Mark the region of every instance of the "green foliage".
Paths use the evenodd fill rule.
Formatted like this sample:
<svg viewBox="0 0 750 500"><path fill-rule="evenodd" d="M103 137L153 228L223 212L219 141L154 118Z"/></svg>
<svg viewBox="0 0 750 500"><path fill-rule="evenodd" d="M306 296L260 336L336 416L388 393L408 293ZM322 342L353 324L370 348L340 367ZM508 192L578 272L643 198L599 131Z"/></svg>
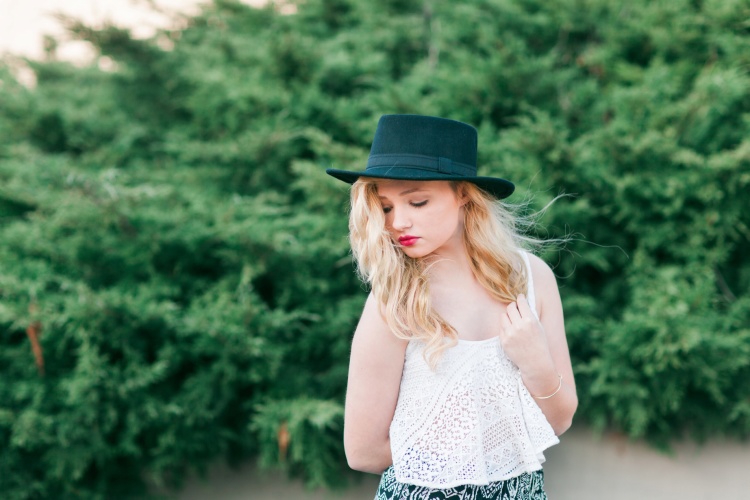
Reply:
<svg viewBox="0 0 750 500"><path fill-rule="evenodd" d="M581 234L565 254L547 256L559 275L581 405L577 418L666 445L674 438L750 435L750 328L750 218L746 194L750 186L749 5L742 1L474 0L470 2L426 1L305 0L292 15L221 0L184 22L184 28L139 41L117 27L95 29L70 21L70 34L93 44L114 69L79 68L53 60L29 63L38 80L33 90L16 83L9 66L0 68L0 335L0 489L6 498L120 498L146 495L145 479L169 487L221 456L233 462L258 456L265 465L280 464L314 485L339 483L345 466L341 444L342 413L350 339L366 294L354 274L346 237L347 189L323 173L326 166L361 168L378 116L392 111L434 114L471 122L479 128L481 171L510 178L540 208L560 191L576 195L558 201L546 215L544 235Z"/></svg>
<svg viewBox="0 0 750 500"><path fill-rule="evenodd" d="M343 453L343 441L341 437L343 429L343 409L339 401L321 400L314 400L304 397L289 401L279 400L256 406L257 414L250 428L257 433L261 448L261 464L268 467L281 463L288 465L291 472L302 472L308 477L309 486L329 486L341 483L341 457Z"/></svg>

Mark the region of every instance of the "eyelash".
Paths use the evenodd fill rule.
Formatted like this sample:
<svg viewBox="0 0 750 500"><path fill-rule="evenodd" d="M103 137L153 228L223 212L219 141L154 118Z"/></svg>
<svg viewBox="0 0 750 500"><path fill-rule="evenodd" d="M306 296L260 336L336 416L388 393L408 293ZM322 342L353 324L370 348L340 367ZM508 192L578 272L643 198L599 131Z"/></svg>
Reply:
<svg viewBox="0 0 750 500"><path fill-rule="evenodd" d="M425 206L427 204L428 200L424 200L424 201L414 203L410 203L410 205L416 208L420 208ZM384 207L383 210L385 214L387 214L391 211L392 207Z"/></svg>

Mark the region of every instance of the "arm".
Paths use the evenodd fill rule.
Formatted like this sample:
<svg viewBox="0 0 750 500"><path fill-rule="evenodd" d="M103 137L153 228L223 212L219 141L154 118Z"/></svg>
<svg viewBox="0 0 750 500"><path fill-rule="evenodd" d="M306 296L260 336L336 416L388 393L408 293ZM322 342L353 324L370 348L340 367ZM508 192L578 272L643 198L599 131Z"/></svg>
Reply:
<svg viewBox="0 0 750 500"><path fill-rule="evenodd" d="M532 396L546 396L555 392L560 382L557 374L563 376L559 391L552 398L535 400L557 435L564 433L570 426L578 404L575 383L565 333L562 306L554 274L544 261L531 254L531 268L535 285L537 310L540 318L538 322L532 313L524 295L520 295L516 303L509 304L503 326L504 332L501 336L502 341L508 355L520 369L523 381Z"/></svg>
<svg viewBox="0 0 750 500"><path fill-rule="evenodd" d="M392 463L389 436L389 429L397 402L407 342L396 338L384 320L374 298L371 294L367 300L359 323L354 335L352 346L345 409L344 444L348 463L352 469L379 474Z"/></svg>

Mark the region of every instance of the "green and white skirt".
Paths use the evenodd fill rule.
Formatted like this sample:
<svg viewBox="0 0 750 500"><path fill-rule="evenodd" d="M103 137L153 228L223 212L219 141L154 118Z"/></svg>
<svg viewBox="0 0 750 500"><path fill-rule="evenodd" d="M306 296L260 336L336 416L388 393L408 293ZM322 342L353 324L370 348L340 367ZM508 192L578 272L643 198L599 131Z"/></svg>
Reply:
<svg viewBox="0 0 750 500"><path fill-rule="evenodd" d="M463 485L445 489L439 489L402 483L396 481L395 472L392 466L384 471L374 500L548 500L544 488L543 470L522 474L507 480L492 482L486 485Z"/></svg>

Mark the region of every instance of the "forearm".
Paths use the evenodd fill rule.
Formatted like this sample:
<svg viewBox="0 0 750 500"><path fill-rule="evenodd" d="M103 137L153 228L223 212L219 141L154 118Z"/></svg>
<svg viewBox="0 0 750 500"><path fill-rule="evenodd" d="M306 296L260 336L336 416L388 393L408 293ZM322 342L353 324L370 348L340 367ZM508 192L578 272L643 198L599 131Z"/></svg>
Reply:
<svg viewBox="0 0 750 500"><path fill-rule="evenodd" d="M565 334L563 310L555 278L550 268L540 258L531 258L534 276L539 324L542 329L528 328L525 349L520 349L515 361L521 371L523 382L558 436L569 428L578 405L576 386ZM534 324L531 312L524 297L517 302L523 307L524 315Z"/></svg>
<svg viewBox="0 0 750 500"><path fill-rule="evenodd" d="M575 386L572 380L567 380L564 376L560 378L557 372L553 368L543 372L530 374L522 374L522 378L525 385L557 435L563 434L571 425L573 416L577 408L578 402Z"/></svg>

